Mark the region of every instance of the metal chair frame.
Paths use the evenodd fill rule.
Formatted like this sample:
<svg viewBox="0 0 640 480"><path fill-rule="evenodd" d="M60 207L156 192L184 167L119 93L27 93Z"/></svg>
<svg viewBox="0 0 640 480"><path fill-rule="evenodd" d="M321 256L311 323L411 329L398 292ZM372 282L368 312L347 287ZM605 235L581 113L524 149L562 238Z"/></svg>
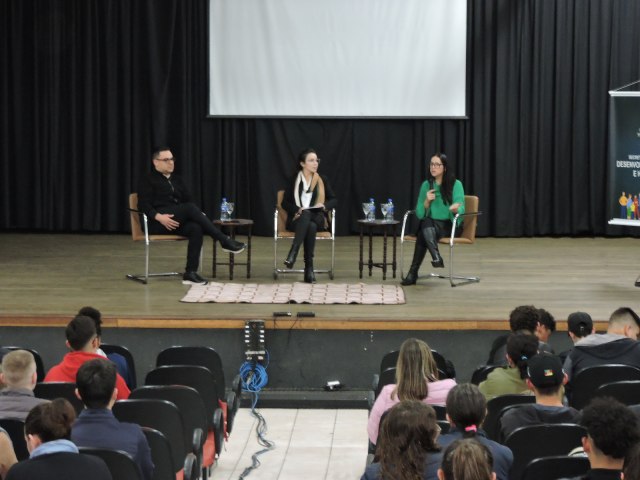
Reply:
<svg viewBox="0 0 640 480"><path fill-rule="evenodd" d="M290 239L292 241L296 233L287 231L285 227L287 219L287 211L281 206L284 195L284 190L277 191L277 203L274 210L274 261L273 278L277 279L279 274L304 273L304 269L287 269L278 267L278 246L279 240ZM329 231L317 232L316 240L330 240L331 244L331 265L330 269L320 269L314 268L314 273L327 273L330 279L334 280L335 258L335 221L336 209L334 208L329 211Z"/></svg>
<svg viewBox="0 0 640 480"><path fill-rule="evenodd" d="M439 243L444 244L449 244L449 271L448 275L436 273L430 273L425 277L445 279L449 279L451 287L459 286L471 283L478 283L481 277L475 276L468 276L454 275L454 245L459 244L471 244L475 243L475 232L477 224L477 217L483 213L480 211L472 211L462 214L456 214L454 218L451 232L449 238L444 237L440 239ZM416 236L406 234L407 224L409 217L415 213L415 210L409 210L404 214L403 218L400 242L400 267L401 277L404 278L404 244L409 241L413 242L417 241ZM461 237L455 238L455 226L460 218L465 218L470 217L472 221L465 223ZM473 203L479 206L479 200L477 196L473 196L465 195L465 210ZM453 280L461 280L456 282Z"/></svg>
<svg viewBox="0 0 640 480"><path fill-rule="evenodd" d="M159 242L182 241L189 239L184 236L167 234L157 235L149 234L148 225L148 219L147 215L138 210L138 196L136 192L129 195L129 209L130 215L132 240L135 242L143 241L145 246L145 267L144 274L127 274L125 278L147 284L150 277L182 276L180 272L175 272L149 273L150 243ZM202 267L203 251L201 249L200 256L200 270ZM142 224L139 218L142 217Z"/></svg>

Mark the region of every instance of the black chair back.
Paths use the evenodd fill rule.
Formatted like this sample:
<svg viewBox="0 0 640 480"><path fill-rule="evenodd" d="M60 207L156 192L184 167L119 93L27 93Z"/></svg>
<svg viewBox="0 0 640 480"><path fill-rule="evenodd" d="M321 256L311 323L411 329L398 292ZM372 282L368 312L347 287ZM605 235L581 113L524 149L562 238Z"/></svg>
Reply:
<svg viewBox="0 0 640 480"><path fill-rule="evenodd" d="M124 451L99 448L79 447L80 454L92 455L101 458L106 464L110 472L113 479L140 480L144 480L138 466L130 455Z"/></svg>
<svg viewBox="0 0 640 480"><path fill-rule="evenodd" d="M213 374L216 381L222 388L226 388L225 377L221 358L213 347L199 346L174 346L161 351L158 355L156 361L156 367L167 365L191 365L202 366L208 369Z"/></svg>
<svg viewBox="0 0 640 480"><path fill-rule="evenodd" d="M495 369L502 366L500 365L483 365L476 368L472 374L471 381L472 384L477 385L486 380L488 375Z"/></svg>
<svg viewBox="0 0 640 480"><path fill-rule="evenodd" d="M612 397L624 404L629 406L638 404L640 401L640 380L630 380L626 381L622 381L609 383L602 385L596 390L595 395L599 397L604 396Z"/></svg>
<svg viewBox="0 0 640 480"><path fill-rule="evenodd" d="M379 373L381 373L385 370L396 367L397 361L399 357L399 350L395 350L389 352L382 357L380 364Z"/></svg>
<svg viewBox="0 0 640 480"><path fill-rule="evenodd" d="M487 402L487 415L482 427L489 438L498 442L500 435L500 425L499 420L502 410L506 407L519 404L528 403L535 403L535 396L531 395L508 394L498 396L492 399Z"/></svg>
<svg viewBox="0 0 640 480"><path fill-rule="evenodd" d="M505 440L504 445L512 450L514 459L509 476L510 480L521 480L526 466L534 459L551 456L566 455L574 448L581 446L582 437L586 436L586 431L583 427L573 424L546 424L521 427L512 432Z"/></svg>
<svg viewBox="0 0 640 480"><path fill-rule="evenodd" d="M621 381L632 380L640 380L640 369L632 366L615 364L607 364L588 367L576 373L571 379L569 384L570 390L568 390L569 396L569 404L573 407L579 410L583 409L596 395L597 389L604 384Z"/></svg>
<svg viewBox="0 0 640 480"><path fill-rule="evenodd" d="M32 353L34 357L36 365L37 382L43 382L46 375L44 364L42 359L39 353L34 349L17 346L2 346L1 348L13 351L16 350L26 350Z"/></svg>
<svg viewBox="0 0 640 480"><path fill-rule="evenodd" d="M122 356L125 360L129 374L128 378L123 378L125 379L130 390L134 390L137 386L137 379L135 361L133 356L129 349L124 346L112 344L101 343L100 347L107 355L116 354Z"/></svg>
<svg viewBox="0 0 640 480"><path fill-rule="evenodd" d="M396 383L396 367L391 367L393 368L388 368L380 373L377 384L374 389L375 398L377 398L381 391L384 386L387 385Z"/></svg>
<svg viewBox="0 0 640 480"><path fill-rule="evenodd" d="M0 419L0 427L6 430L13 444L13 447L18 461L29 459L29 453L26 442L24 428L24 421L16 419Z"/></svg>
<svg viewBox="0 0 640 480"><path fill-rule="evenodd" d="M435 360L439 375L439 379L444 379L448 378L455 379L456 375L455 367L453 363L447 359L438 352L433 349L431 352Z"/></svg>
<svg viewBox="0 0 640 480"><path fill-rule="evenodd" d="M34 389L34 395L38 398L52 400L58 398L63 398L69 401L74 408L78 416L84 408L84 403L75 395L76 384L72 382L45 382L41 383L37 383Z"/></svg>
<svg viewBox="0 0 640 480"><path fill-rule="evenodd" d="M174 467L182 468L185 456L190 450L190 445L185 440L185 430L182 415L175 404L165 400L149 399L136 399L134 400L120 400L115 403L112 410L115 417L119 420L125 422L135 423L143 427L150 427L163 433L170 443Z"/></svg>
<svg viewBox="0 0 640 480"><path fill-rule="evenodd" d="M590 468L590 463L587 457L571 456L552 456L533 459L525 468L521 480L556 480L560 478L582 477Z"/></svg>
<svg viewBox="0 0 640 480"><path fill-rule="evenodd" d="M174 466L172 449L169 441L162 432L152 428L143 426L142 429L150 448L152 460L154 465L153 480L176 480L176 472L181 469Z"/></svg>

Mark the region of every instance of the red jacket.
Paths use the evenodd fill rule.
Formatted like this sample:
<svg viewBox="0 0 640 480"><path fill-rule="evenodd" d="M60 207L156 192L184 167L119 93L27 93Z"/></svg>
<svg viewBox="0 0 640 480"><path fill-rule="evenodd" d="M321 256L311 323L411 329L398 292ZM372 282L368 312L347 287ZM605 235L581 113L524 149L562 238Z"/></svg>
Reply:
<svg viewBox="0 0 640 480"><path fill-rule="evenodd" d="M51 368L45 377L44 382L76 382L76 374L81 365L87 361L94 359L106 359L98 354L79 351L74 351L66 354L61 363ZM118 389L117 400L127 399L130 395L130 391L121 375L117 373L116 382L116 388Z"/></svg>

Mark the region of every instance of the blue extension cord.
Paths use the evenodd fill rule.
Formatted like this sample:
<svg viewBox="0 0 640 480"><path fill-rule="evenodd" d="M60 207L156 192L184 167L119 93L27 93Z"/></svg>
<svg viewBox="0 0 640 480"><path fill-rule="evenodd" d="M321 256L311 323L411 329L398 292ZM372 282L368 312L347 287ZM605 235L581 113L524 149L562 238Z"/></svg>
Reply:
<svg viewBox="0 0 640 480"><path fill-rule="evenodd" d="M266 352L266 364L264 366L253 361L246 361L240 368L239 373L243 390L251 393L252 397L251 414L259 420L256 428L256 432L259 444L265 448L257 452L252 455L252 465L246 468L239 477L239 480L243 480L250 472L260 466L260 462L258 456L275 448L275 444L265 438L267 427L266 421L259 412L255 410L258 400L260 391L268 382L268 376L266 370L269 359L268 352Z"/></svg>

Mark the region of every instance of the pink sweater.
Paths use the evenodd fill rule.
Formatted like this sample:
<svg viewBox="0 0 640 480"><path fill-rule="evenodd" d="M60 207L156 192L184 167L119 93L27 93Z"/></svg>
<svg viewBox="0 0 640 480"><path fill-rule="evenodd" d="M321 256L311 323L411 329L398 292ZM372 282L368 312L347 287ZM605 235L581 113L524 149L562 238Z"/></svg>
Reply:
<svg viewBox="0 0 640 480"><path fill-rule="evenodd" d="M399 402L397 395L393 400L390 395L396 386L395 384L388 384L382 389L373 406L368 419L368 435L371 442L375 444L378 436L380 419L384 412L388 410ZM456 384L455 380L451 379L446 379L428 383L429 395L422 401L425 403L443 405L446 403L447 394Z"/></svg>

